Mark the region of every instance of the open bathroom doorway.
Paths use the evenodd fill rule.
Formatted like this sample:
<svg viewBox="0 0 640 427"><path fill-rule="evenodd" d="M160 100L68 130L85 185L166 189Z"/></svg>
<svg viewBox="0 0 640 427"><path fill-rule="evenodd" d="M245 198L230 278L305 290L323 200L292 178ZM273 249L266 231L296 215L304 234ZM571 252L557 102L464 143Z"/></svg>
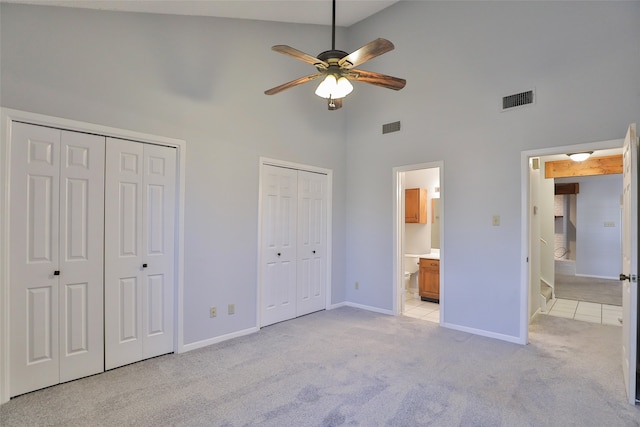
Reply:
<svg viewBox="0 0 640 427"><path fill-rule="evenodd" d="M393 169L393 187L394 213L393 217L394 237L394 267L393 300L394 314L408 316L439 323L444 319L444 194L444 164L440 161L398 167Z"/></svg>

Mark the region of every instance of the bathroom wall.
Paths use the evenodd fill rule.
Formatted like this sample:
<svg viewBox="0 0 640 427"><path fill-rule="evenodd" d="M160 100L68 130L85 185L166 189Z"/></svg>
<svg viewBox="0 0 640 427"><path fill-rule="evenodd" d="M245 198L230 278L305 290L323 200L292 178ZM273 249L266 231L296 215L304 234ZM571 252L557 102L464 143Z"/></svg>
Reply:
<svg viewBox="0 0 640 427"><path fill-rule="evenodd" d="M432 220L431 201L435 194L435 188L440 186L439 181L439 168L421 169L420 170L405 172L405 188L425 188L427 191L427 224L405 224L405 253L419 254L431 252L431 236Z"/></svg>

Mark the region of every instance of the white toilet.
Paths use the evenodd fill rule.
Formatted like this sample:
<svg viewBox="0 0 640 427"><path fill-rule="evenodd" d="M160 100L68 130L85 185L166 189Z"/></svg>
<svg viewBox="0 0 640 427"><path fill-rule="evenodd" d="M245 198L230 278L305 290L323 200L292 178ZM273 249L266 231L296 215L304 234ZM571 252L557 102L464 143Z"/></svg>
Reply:
<svg viewBox="0 0 640 427"><path fill-rule="evenodd" d="M417 292L418 284L419 258L416 256L405 256L405 275L404 273L405 281L405 290L411 290Z"/></svg>

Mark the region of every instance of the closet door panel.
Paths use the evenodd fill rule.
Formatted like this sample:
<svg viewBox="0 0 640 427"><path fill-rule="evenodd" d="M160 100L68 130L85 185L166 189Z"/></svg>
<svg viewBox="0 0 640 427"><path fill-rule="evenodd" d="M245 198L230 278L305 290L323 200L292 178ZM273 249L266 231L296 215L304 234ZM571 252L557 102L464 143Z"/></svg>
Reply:
<svg viewBox="0 0 640 427"><path fill-rule="evenodd" d="M105 331L105 368L110 369L140 360L142 353L142 282L143 272L141 252L142 248L142 202L143 164L143 145L113 138L107 138L106 149L105 204Z"/></svg>
<svg viewBox="0 0 640 427"><path fill-rule="evenodd" d="M268 165L264 165L262 175L262 218L261 231L262 235L261 286L261 327L296 317L296 269L297 197L297 171Z"/></svg>
<svg viewBox="0 0 640 427"><path fill-rule="evenodd" d="M176 152L174 148L108 138L107 145L105 251L106 367L110 369L147 358L173 352L174 284L175 207L176 195Z"/></svg>
<svg viewBox="0 0 640 427"><path fill-rule="evenodd" d="M10 395L13 396L59 383L59 337L58 304L59 285L58 276L53 273L59 269L59 244L58 233L59 211L60 147L60 130L19 123L14 123L12 127L11 147L10 220L10 341Z"/></svg>
<svg viewBox="0 0 640 427"><path fill-rule="evenodd" d="M143 314L143 359L168 353L173 351L173 321L175 216L176 152L174 148L152 145L144 145L143 211L143 224L142 249L144 269L142 310Z"/></svg>
<svg viewBox="0 0 640 427"><path fill-rule="evenodd" d="M104 190L105 137L62 131L61 136L60 217L60 354L60 381L63 382L104 371L103 298Z"/></svg>
<svg viewBox="0 0 640 427"><path fill-rule="evenodd" d="M298 171L298 218L297 265L298 269L297 290L297 316L303 315L326 308L326 230L327 224L326 217L327 179L326 175L304 171Z"/></svg>

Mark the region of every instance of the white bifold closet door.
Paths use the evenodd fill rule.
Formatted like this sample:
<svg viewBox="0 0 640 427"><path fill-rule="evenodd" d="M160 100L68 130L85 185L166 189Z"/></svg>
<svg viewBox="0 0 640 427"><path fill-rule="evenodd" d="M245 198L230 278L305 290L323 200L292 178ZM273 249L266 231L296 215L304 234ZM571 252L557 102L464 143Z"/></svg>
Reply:
<svg viewBox="0 0 640 427"><path fill-rule="evenodd" d="M173 351L174 269L176 155L175 148L107 138L105 191L108 202L105 207L105 350L105 368L110 369Z"/></svg>
<svg viewBox="0 0 640 427"><path fill-rule="evenodd" d="M10 230L10 392L12 396L104 371L103 322L103 231L105 138L97 136L14 122L12 126L11 147Z"/></svg>
<svg viewBox="0 0 640 427"><path fill-rule="evenodd" d="M327 175L298 170L298 202L297 253L297 317L327 308L326 307L326 243L327 223L326 219L327 213Z"/></svg>
<svg viewBox="0 0 640 427"><path fill-rule="evenodd" d="M326 258L327 176L322 174L263 164L262 174L261 249L261 327L321 310L326 308Z"/></svg>

